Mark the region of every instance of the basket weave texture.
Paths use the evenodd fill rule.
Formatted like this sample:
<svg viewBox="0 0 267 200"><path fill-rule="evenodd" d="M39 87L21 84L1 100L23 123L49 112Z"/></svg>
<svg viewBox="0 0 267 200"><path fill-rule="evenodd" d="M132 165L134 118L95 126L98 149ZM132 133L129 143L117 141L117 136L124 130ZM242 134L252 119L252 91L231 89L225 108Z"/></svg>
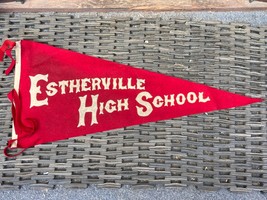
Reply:
<svg viewBox="0 0 267 200"><path fill-rule="evenodd" d="M69 188L85 188L92 184L102 187L120 187L124 185L140 188L146 188L158 186L171 187L177 187L193 185L200 189L215 190L222 188L226 188L232 191L248 191L255 190L267 192L267 116L266 101L261 103L239 108L201 114L124 128L120 129L37 146L29 149L17 158L5 158L2 151L11 135L12 120L10 109L11 105L6 96L13 86L14 75L5 76L3 72L10 62L7 58L4 63L0 63L0 144L1 148L0 165L0 189L16 189L26 186L34 188L54 188L58 186L63 186ZM22 13L12 14L0 14L0 33L2 40L9 38L16 40L29 39L114 61L182 78L248 96L267 98L267 27L254 27L248 24L232 23L224 23L217 21L194 21L186 19L172 18L167 19L150 17L143 18L119 17L115 15L78 13Z"/></svg>

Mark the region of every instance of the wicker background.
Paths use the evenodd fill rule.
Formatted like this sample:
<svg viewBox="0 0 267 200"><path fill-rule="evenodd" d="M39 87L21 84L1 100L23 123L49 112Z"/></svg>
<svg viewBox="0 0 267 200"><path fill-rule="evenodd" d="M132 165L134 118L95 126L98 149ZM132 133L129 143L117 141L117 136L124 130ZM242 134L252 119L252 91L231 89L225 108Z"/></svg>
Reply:
<svg viewBox="0 0 267 200"><path fill-rule="evenodd" d="M1 72L0 77L0 189L16 189L25 186L36 188L54 188L58 186L84 188L92 184L102 187L120 187L124 185L141 188L158 186L175 187L193 185L201 189L216 190L222 188L226 188L232 191L246 191L257 190L266 192L267 188L267 127L267 115L266 102L239 108L203 114L146 124L42 145L27 150L23 155L16 158L5 158L2 151L11 135L11 119L10 104L6 96L13 86L13 74L5 76L3 72L10 62L7 58L4 63L0 63ZM19 14L0 14L0 35L3 40L7 38L17 39L29 39L123 63L187 79L230 91L254 97L267 98L267 27L253 27L247 24L225 24L221 22L206 21L201 22L184 19L172 18L167 19L150 17L144 18L118 17L114 15L101 14L41 13L23 13Z"/></svg>

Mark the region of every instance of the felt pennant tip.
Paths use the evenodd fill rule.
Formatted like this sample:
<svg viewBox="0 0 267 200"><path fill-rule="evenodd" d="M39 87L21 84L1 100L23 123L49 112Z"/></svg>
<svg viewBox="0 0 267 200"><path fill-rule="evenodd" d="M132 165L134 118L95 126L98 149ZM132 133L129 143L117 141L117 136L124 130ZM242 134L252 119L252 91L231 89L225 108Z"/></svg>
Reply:
<svg viewBox="0 0 267 200"><path fill-rule="evenodd" d="M262 98L256 98L255 103L262 102L266 100Z"/></svg>
<svg viewBox="0 0 267 200"><path fill-rule="evenodd" d="M260 103L264 101L264 99L260 98L255 98L247 97L242 98L244 99L240 99L240 105L241 107L243 103L243 106L250 105L248 104Z"/></svg>
<svg viewBox="0 0 267 200"><path fill-rule="evenodd" d="M262 98L251 98L251 103L248 104L259 103L260 103L266 100Z"/></svg>

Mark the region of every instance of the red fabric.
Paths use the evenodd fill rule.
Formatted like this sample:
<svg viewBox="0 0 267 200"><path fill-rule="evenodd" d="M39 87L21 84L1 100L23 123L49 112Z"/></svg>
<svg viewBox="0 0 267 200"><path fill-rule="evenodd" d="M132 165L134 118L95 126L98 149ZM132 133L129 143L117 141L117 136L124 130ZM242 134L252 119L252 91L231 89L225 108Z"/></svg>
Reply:
<svg viewBox="0 0 267 200"><path fill-rule="evenodd" d="M0 61L3 61L3 59L6 52L6 55L11 59L11 63L7 70L6 69L5 73L7 76L11 71L15 65L15 61L12 56L11 53L11 52L15 45L15 42L14 42L10 40L6 40L0 48Z"/></svg>
<svg viewBox="0 0 267 200"><path fill-rule="evenodd" d="M261 99L247 97L178 78L128 66L89 56L31 41L21 40L21 66L20 85L18 95L14 90L10 98L13 103L13 110L15 129L18 136L18 147L27 148L35 145L108 130L139 124L217 110L231 108L261 101ZM87 110L83 116L83 109Z"/></svg>

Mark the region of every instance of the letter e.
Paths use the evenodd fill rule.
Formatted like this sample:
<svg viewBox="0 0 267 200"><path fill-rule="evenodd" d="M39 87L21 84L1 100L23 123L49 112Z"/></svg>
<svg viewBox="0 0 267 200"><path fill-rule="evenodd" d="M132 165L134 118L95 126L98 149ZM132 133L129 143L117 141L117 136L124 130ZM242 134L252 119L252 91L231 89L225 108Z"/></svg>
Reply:
<svg viewBox="0 0 267 200"><path fill-rule="evenodd" d="M37 94L41 94L40 86L37 86L38 82L41 80L48 81L48 74L44 75L40 74L35 75L37 76L29 76L31 82L30 91L30 108L32 108L34 106L39 107L44 105L48 105L48 98L46 98L42 100L37 100Z"/></svg>

